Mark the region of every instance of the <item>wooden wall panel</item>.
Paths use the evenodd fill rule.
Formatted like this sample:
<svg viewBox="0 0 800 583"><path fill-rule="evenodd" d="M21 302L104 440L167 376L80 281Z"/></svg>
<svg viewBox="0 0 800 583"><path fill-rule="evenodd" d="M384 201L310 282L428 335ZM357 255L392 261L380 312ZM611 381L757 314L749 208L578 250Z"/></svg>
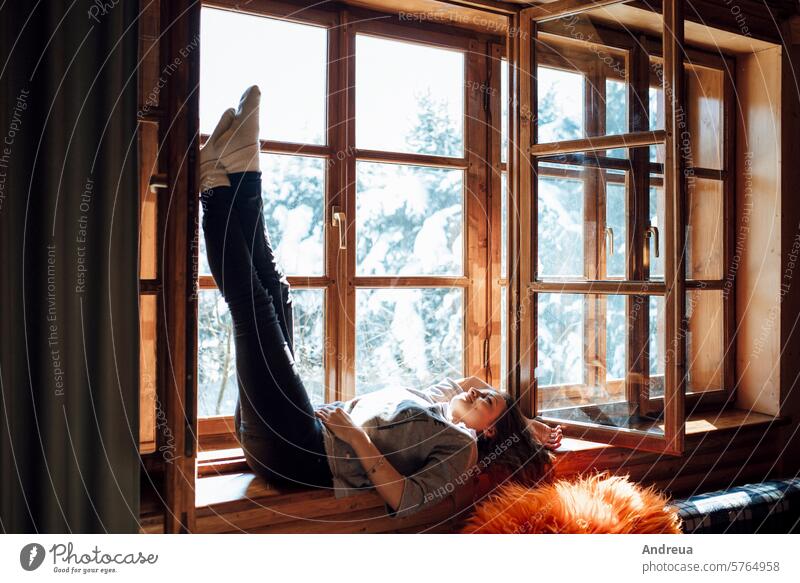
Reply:
<svg viewBox="0 0 800 583"><path fill-rule="evenodd" d="M721 170L723 166L723 71L702 67L686 67L686 91L688 108L696 108L688 117L688 121L691 143L691 154L690 163L692 167L700 167Z"/></svg>
<svg viewBox="0 0 800 583"><path fill-rule="evenodd" d="M724 355L725 351L723 317L724 319L722 292L714 290L688 290L686 303L688 323L687 346L687 391L695 392L713 390L723 390L724 386Z"/></svg>
<svg viewBox="0 0 800 583"><path fill-rule="evenodd" d="M721 279L724 275L723 254L724 230L723 185L721 181L699 178L695 178L687 182L687 251L686 263L688 279Z"/></svg>
<svg viewBox="0 0 800 583"><path fill-rule="evenodd" d="M780 76L781 50L775 48L737 59L736 117L739 123L736 164L736 203L737 213L736 242L732 269L736 269L737 371L737 406L769 414L779 414L780 379L779 359L780 355L781 206L780 109L781 81Z"/></svg>

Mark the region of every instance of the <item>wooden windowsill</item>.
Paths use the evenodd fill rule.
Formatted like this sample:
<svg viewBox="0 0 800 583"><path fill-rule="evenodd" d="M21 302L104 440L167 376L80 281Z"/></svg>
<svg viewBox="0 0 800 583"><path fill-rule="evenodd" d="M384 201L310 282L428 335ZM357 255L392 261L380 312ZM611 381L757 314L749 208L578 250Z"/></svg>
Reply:
<svg viewBox="0 0 800 583"><path fill-rule="evenodd" d="M244 461L240 447L225 450L205 451L198 456L198 477L195 490L197 532L359 532L446 531L456 528L465 513L454 513L452 503L443 503L427 511L400 520L386 517L384 503L373 490L354 496L337 499L330 489L281 489L269 484L251 472ZM597 470L610 470L615 473L630 473L635 480L638 475L654 474L649 482L675 493L690 491L697 486L697 479L690 476L676 480L668 466L676 464L685 466L690 460L706 469L726 452L735 456L744 446L744 442L764 442L764 447L771 447L775 439L763 439L767 432L785 423L785 419L741 410L729 409L720 414L705 413L693 416L687 420L685 454L679 458L648 452L640 452L607 444L565 437L555 453L554 471L557 477L565 477ZM657 472L650 471L662 467L667 475L661 482Z"/></svg>
<svg viewBox="0 0 800 583"><path fill-rule="evenodd" d="M277 488L249 471L200 477L196 482L195 494L196 508L196 532L207 533L240 532L267 533L369 533L392 532L451 532L457 528L466 515L467 506L463 504L458 508L452 495L430 508L404 518L392 518L387 515L385 504L379 495L372 490L344 498L336 498L332 489L314 488Z"/></svg>
<svg viewBox="0 0 800 583"><path fill-rule="evenodd" d="M781 418L750 411L729 408L719 413L713 412L703 412L690 416L686 422L686 436L688 442L692 442L694 438L711 432L732 431L750 426L759 426L772 423L780 424L786 421ZM240 447L232 447L228 439L225 447L217 449L208 448L200 451L197 457L198 473L201 477L241 471L249 471ZM558 450L554 452L557 458L565 457L572 453L590 451L598 452L605 450L626 449L604 443L574 438L564 437Z"/></svg>

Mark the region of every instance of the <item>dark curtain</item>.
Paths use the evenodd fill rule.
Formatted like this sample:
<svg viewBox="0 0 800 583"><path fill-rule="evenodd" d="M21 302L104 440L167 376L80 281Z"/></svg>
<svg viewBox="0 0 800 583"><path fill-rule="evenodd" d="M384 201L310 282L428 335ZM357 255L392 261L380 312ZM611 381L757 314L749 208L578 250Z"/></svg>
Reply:
<svg viewBox="0 0 800 583"><path fill-rule="evenodd" d="M138 400L138 194L136 125L137 83L136 75L138 2L99 2L81 1L0 2L0 79L3 83L0 110L0 362L0 530L9 533L52 533L137 532L139 511Z"/></svg>

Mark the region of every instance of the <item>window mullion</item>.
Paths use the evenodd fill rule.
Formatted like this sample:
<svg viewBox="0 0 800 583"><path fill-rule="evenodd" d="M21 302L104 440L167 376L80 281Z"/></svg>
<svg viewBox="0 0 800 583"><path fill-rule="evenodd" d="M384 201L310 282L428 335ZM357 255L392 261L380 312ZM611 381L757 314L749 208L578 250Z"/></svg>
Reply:
<svg viewBox="0 0 800 583"><path fill-rule="evenodd" d="M605 231L605 196L601 191L600 168L584 167L584 276L590 280L605 279L604 245L601 240ZM605 334L606 304L604 296L593 294L584 297L585 318L584 323L584 358L586 374L585 383L590 387L603 387L605 379ZM600 96L600 73L597 66L593 63L585 70L584 111L584 125L587 136L603 135L605 127L602 117L604 113L604 103Z"/></svg>
<svg viewBox="0 0 800 583"><path fill-rule="evenodd" d="M339 27L328 29L327 49L328 53L327 73L326 118L326 143L329 152L326 161L325 188L325 210L323 218L325 273L330 282L324 289L323 307L324 311L324 347L323 355L324 379L324 401L329 402L335 399L341 385L340 360L334 357L341 351L339 327L339 310L333 308L336 304L336 294L340 287L338 264L338 232L330 226L330 220L334 207L341 204L339 197L344 177L342 162L336 154L343 145L340 123L341 102L340 89L342 82L341 67L342 35Z"/></svg>
<svg viewBox="0 0 800 583"><path fill-rule="evenodd" d="M665 0L663 7L664 30L672 33L663 35L664 57L664 72L665 134L664 188L666 204L665 270L667 293L665 300L666 334L665 382L664 401L666 450L673 453L682 453L685 433L684 419L685 389L685 276L683 247L685 243L685 188L684 173L685 161L682 154L679 136L678 117L685 115L685 105L683 63L681 48L684 40L683 5L682 0Z"/></svg>
<svg viewBox="0 0 800 583"><path fill-rule="evenodd" d="M501 373L503 366L501 362L502 346L508 339L502 337L502 301L504 274L501 267L503 247L508 245L508 241L501 238L503 218L502 213L502 123L502 97L508 97L507 88L501 87L503 46L496 43L489 43L488 64L488 99L487 125L489 134L487 138L489 167L487 177L489 208L488 216L490 223L488 280L489 332L490 345L488 382L497 388L501 387L504 380Z"/></svg>
<svg viewBox="0 0 800 583"><path fill-rule="evenodd" d="M649 148L635 148L630 150L631 170L626 189L627 221L626 271L629 278L636 280L650 280L650 274L645 247L647 239L643 236L650 220L649 197ZM649 298L645 295L626 297L626 311L630 333L628 338L626 368L628 375L626 390L628 401L638 406L639 412L643 414L651 413L649 396L650 376L649 355L651 349L649 345ZM650 68L649 56L640 44L636 44L630 54L628 101L629 132L646 131L650 127L649 112Z"/></svg>
<svg viewBox="0 0 800 583"><path fill-rule="evenodd" d="M486 209L489 202L486 176L487 170L485 161L489 159L486 136L488 113L484 108L488 74L486 54L486 44L471 39L465 61L465 77L466 105L464 115L465 149L469 165L464 174L464 224L465 244L463 250L464 273L470 281L464 299L464 360L465 372L488 381L488 363L484 362L484 341L488 339L490 331L488 296L489 292L489 245L480 245L479 241L488 241L489 235Z"/></svg>
<svg viewBox="0 0 800 583"><path fill-rule="evenodd" d="M334 233L335 241L329 240L332 264L335 268L336 278L335 292L331 294L331 311L336 311L337 356L337 386L333 397L342 401L355 397L356 359L356 293L354 282L356 257L355 216L356 200L356 157L352 155L336 155L339 170L335 193L332 197L332 207L337 206L344 210L346 218L346 250L339 250L338 233ZM351 153L355 151L355 121L353 117L355 110L355 34L348 11L341 11L338 30L337 79L336 91L331 91L331 99L335 99L337 134L336 152Z"/></svg>

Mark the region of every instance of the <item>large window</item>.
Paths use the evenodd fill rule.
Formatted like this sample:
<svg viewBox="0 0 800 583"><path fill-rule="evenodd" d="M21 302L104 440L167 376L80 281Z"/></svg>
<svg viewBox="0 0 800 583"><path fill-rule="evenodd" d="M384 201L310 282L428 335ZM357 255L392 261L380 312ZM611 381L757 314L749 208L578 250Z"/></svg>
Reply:
<svg viewBox="0 0 800 583"><path fill-rule="evenodd" d="M520 346L521 355L528 349L536 399L530 411L586 430L583 435L655 450L678 451L666 429L679 427L675 416L664 418L678 390L684 391L687 410L718 405L732 392L732 299L724 290L726 255L730 250L732 203L729 161L733 145L725 70L731 66L722 57L691 51L685 55L681 99L673 102L660 44L649 40L639 47L606 31L597 35L623 41L615 46L600 46L546 31L559 30L556 25L538 33L533 51L536 75L531 89L536 115L532 129L530 222L519 227L534 236L530 244L531 347ZM664 130L667 119L673 120L682 158L682 174L677 176L666 154L671 140ZM667 180L684 181L676 189L667 189ZM685 364L679 362L679 348L685 352ZM670 108L681 107L671 119ZM686 376L677 375L683 365Z"/></svg>
<svg viewBox="0 0 800 583"><path fill-rule="evenodd" d="M297 364L314 404L325 400L325 290L325 228L327 126L328 30L324 27L204 7L201 12L200 127L204 138L212 130L222 111L237 104L243 89L257 83L262 91L260 118L263 215L273 247L293 286L295 353ZM200 232L199 258L200 288L198 307L198 417L203 418L232 416L238 395L232 325L225 302L210 276L203 237ZM242 56L265 55L256 62Z"/></svg>
<svg viewBox="0 0 800 583"><path fill-rule="evenodd" d="M356 159L355 233L356 245L356 278L371 276L390 278L356 288L356 394L397 383L420 386L444 375L463 375L464 321L464 289L438 277L462 278L465 274L465 110L465 54L460 51L359 34L355 37L356 109L356 148L370 151L369 160ZM416 287L414 277L427 276L426 288ZM436 156L441 159L427 161L424 156Z"/></svg>
<svg viewBox="0 0 800 583"><path fill-rule="evenodd" d="M484 101L490 57L488 44L457 32L451 35L386 21L365 20L340 30L337 12L305 10L286 21L275 14L250 14L203 7L201 35L200 108L201 139L206 139L221 112L237 103L242 90L255 82L261 86L261 163L265 222L279 259L292 284L296 362L314 403L348 398L387 386L424 386L447 376L479 375L500 386L500 375L491 365L501 347L499 330L491 330L490 319L500 314L499 304L489 313L496 287L488 284L490 256L506 239L487 236L498 217L487 212L488 138L490 131ZM201 436L228 432L238 393L230 316L210 274L201 237L198 324L198 406ZM500 104L500 78L491 79ZM256 59L239 59L241 54L264 56ZM500 115L494 121L500 135Z"/></svg>

